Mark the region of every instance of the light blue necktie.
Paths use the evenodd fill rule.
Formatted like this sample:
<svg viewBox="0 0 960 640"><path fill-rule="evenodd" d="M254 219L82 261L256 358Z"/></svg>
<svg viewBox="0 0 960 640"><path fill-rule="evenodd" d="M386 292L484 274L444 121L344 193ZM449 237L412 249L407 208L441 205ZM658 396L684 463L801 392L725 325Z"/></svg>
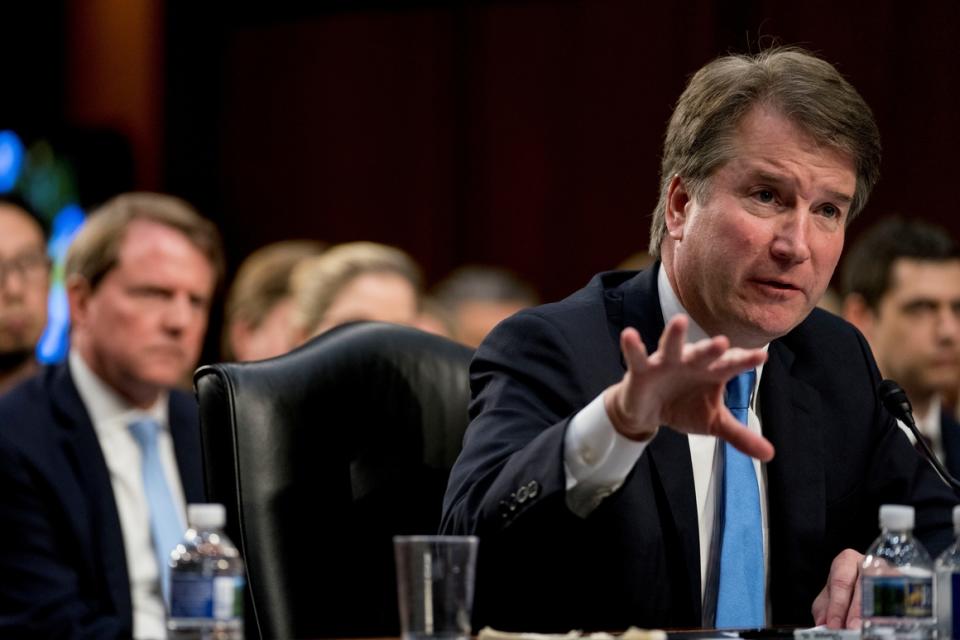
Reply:
<svg viewBox="0 0 960 640"><path fill-rule="evenodd" d="M765 587L761 516L758 483L752 459L725 442L725 455L723 485L723 523L717 598L716 628L759 628L764 626L765 614ZM756 370L749 370L730 380L726 387L726 405L740 422L746 426L750 395L756 380Z"/></svg>
<svg viewBox="0 0 960 640"><path fill-rule="evenodd" d="M155 420L147 418L132 422L128 427L141 448L142 456L142 471L145 494L150 512L150 526L155 555L157 559L163 597L167 603L169 595L169 573L168 560L172 551L181 540L185 532L179 512L174 502L160 459L157 437L160 426Z"/></svg>

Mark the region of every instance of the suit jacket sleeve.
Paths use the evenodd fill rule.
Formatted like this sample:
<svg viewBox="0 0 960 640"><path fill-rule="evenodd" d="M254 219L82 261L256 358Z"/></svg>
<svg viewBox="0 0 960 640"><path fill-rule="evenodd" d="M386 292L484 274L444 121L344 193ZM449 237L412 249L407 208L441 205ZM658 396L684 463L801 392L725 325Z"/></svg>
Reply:
<svg viewBox="0 0 960 640"><path fill-rule="evenodd" d="M474 399L470 408L472 420L464 441L464 448L451 476L446 497L442 529L446 533L490 534L509 528L535 511L537 517L563 520L575 518L565 507L565 474L563 464L563 437L569 419L591 399L578 374L574 350L557 327L537 313L529 312L510 319L493 332L479 349L471 366L471 382Z"/></svg>

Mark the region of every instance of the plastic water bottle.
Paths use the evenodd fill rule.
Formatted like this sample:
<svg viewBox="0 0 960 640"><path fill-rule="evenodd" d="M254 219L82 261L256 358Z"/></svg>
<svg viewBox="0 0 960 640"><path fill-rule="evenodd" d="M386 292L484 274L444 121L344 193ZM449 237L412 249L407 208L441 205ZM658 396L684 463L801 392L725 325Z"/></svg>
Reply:
<svg viewBox="0 0 960 640"><path fill-rule="evenodd" d="M237 549L222 531L225 521L225 508L219 504L192 504L188 506L189 527L183 540L171 553L170 604L167 624L169 640L243 640L243 609L245 582L243 564Z"/></svg>
<svg viewBox="0 0 960 640"><path fill-rule="evenodd" d="M863 562L861 575L863 627L862 639L889 639L924 640L934 637L935 625L933 614L933 576L931 559L921 544L912 534L915 516L913 507L898 505L883 505L880 509L880 525L882 533L869 549Z"/></svg>
<svg viewBox="0 0 960 640"><path fill-rule="evenodd" d="M935 601L938 632L938 639L960 638L960 505L953 509L953 518L954 530L957 537L954 543L939 556L934 565L936 578L934 599Z"/></svg>

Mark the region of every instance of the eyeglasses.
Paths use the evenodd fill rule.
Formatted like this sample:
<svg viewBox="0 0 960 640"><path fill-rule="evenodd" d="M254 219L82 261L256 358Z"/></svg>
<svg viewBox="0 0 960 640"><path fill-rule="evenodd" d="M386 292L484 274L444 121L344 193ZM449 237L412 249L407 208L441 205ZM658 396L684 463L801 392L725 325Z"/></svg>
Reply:
<svg viewBox="0 0 960 640"><path fill-rule="evenodd" d="M19 276L22 281L33 284L42 280L47 277L51 263L50 259L44 254L36 252L22 254L6 260L0 258L0 287L6 286L8 276L15 274Z"/></svg>

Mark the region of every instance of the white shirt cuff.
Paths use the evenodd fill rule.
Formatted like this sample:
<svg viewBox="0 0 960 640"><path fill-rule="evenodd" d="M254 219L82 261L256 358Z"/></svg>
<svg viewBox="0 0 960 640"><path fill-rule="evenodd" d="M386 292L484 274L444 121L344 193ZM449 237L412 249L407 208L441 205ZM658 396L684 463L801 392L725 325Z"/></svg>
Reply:
<svg viewBox="0 0 960 640"><path fill-rule="evenodd" d="M566 479L566 497L568 508L580 517L586 517L607 497L618 489L653 438L643 442L637 442L626 438L616 431L606 412L602 393L571 419L564 437L564 464Z"/></svg>

